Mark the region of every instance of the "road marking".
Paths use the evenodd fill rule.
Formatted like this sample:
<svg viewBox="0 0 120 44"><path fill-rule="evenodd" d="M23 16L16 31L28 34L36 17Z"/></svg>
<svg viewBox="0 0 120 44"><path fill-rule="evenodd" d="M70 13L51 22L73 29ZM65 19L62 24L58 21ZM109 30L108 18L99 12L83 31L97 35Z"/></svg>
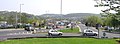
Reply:
<svg viewBox="0 0 120 44"><path fill-rule="evenodd" d="M79 32L82 32L80 27L77 25L78 29L79 27Z"/></svg>
<svg viewBox="0 0 120 44"><path fill-rule="evenodd" d="M10 33L6 35L22 35L29 34L33 34L30 32L20 32L16 33Z"/></svg>

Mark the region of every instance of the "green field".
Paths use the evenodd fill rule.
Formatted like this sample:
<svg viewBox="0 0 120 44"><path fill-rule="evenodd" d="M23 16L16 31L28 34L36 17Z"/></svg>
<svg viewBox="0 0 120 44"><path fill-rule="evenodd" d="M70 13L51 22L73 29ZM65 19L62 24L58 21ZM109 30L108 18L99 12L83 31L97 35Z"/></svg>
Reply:
<svg viewBox="0 0 120 44"><path fill-rule="evenodd" d="M73 31L71 28L67 29L59 30L60 32L67 33L79 33L79 28L77 27L75 28L73 28Z"/></svg>
<svg viewBox="0 0 120 44"><path fill-rule="evenodd" d="M29 39L21 39L17 40L19 39L15 40L9 40L1 42L0 43L1 44L117 44L117 42L113 39L100 39L86 38L33 38Z"/></svg>

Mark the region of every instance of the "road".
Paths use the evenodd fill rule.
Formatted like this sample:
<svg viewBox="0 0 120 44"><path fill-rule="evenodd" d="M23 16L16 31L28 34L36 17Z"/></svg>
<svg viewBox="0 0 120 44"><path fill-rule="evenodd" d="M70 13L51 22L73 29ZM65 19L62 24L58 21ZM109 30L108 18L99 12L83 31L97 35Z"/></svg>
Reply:
<svg viewBox="0 0 120 44"><path fill-rule="evenodd" d="M0 31L0 39L11 38L20 38L33 37L49 37L48 34L49 33L45 33L50 30L48 29L44 29L36 30L41 33L32 34L30 31L26 31L22 29L16 30L18 29L15 30L3 30L5 31L1 30ZM83 36L81 34L75 33L63 33L62 37L63 35L65 37L66 36L70 36L68 37L73 36Z"/></svg>
<svg viewBox="0 0 120 44"><path fill-rule="evenodd" d="M61 36L48 36L48 33L39 33L37 34L26 34L16 35L12 35L0 36L0 40L8 39L15 38L27 38L40 37L47 38L48 37L77 37L81 36L81 34L73 33L63 33L63 35ZM73 36L71 36L71 35L72 35Z"/></svg>
<svg viewBox="0 0 120 44"><path fill-rule="evenodd" d="M99 37L103 37L103 32L107 33L106 34L106 37L110 38L119 37L120 37L120 34L108 33L102 30L100 30L99 33ZM93 27L88 27L83 24L79 24L80 27L82 32L86 29L88 28L96 32L98 32L98 30Z"/></svg>
<svg viewBox="0 0 120 44"><path fill-rule="evenodd" d="M1 31L0 29L0 39L7 38L16 38L29 37L48 37L48 35L49 34L45 33L42 32L46 32L50 30L48 29L43 29L37 30L37 32L41 32L41 33L33 34L29 31L25 31L24 29L18 29L16 30L3 30ZM68 37L73 36L82 36L82 34L78 33L63 33L62 37L63 36L70 36ZM106 34L106 36L110 38L116 37L120 37L120 34L107 33L106 31L107 36ZM81 32L85 31L83 30L88 28L83 24L79 24L80 29L81 27ZM89 28L96 32L98 32L98 30L93 27L87 27ZM103 31L101 29L100 32L99 36L102 37L103 35ZM97 36L96 35L96 37L97 37Z"/></svg>
<svg viewBox="0 0 120 44"><path fill-rule="evenodd" d="M23 35L28 34L32 34L32 32L24 30L25 29L0 29L0 36L13 35ZM39 29L41 30L37 29L37 32L48 32L50 30L48 29Z"/></svg>

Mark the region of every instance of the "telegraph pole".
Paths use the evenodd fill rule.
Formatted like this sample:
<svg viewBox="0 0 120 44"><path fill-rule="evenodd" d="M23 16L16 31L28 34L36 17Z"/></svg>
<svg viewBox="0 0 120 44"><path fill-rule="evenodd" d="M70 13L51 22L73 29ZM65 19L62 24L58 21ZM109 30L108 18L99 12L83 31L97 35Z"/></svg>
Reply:
<svg viewBox="0 0 120 44"><path fill-rule="evenodd" d="M60 7L60 13L62 16L62 0L61 0Z"/></svg>
<svg viewBox="0 0 120 44"><path fill-rule="evenodd" d="M17 30L17 26L18 20L17 22L18 18L17 13L16 15L16 23L15 27Z"/></svg>
<svg viewBox="0 0 120 44"><path fill-rule="evenodd" d="M21 11L22 7L21 6L25 4L20 4L20 24L21 22L21 14L22 16Z"/></svg>

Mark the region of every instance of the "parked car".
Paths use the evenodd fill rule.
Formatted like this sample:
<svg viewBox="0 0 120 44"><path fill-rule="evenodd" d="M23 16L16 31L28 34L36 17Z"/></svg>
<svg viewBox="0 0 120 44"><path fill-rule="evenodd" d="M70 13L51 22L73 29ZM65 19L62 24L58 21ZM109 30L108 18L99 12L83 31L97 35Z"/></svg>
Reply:
<svg viewBox="0 0 120 44"><path fill-rule="evenodd" d="M52 29L54 27L50 26L47 26L46 29Z"/></svg>
<svg viewBox="0 0 120 44"><path fill-rule="evenodd" d="M63 33L56 30L52 30L54 29L50 30L49 29L48 35L50 36L55 35L59 35L60 37Z"/></svg>
<svg viewBox="0 0 120 44"><path fill-rule="evenodd" d="M105 30L113 30L115 28L113 27L105 26Z"/></svg>
<svg viewBox="0 0 120 44"><path fill-rule="evenodd" d="M11 24L0 24L0 29L4 29L13 28L15 27Z"/></svg>
<svg viewBox="0 0 120 44"><path fill-rule="evenodd" d="M95 32L89 29L85 29L83 33L83 36L97 36L98 34L98 32Z"/></svg>
<svg viewBox="0 0 120 44"><path fill-rule="evenodd" d="M27 31L34 31L35 28L33 26L29 25L25 25L24 29Z"/></svg>
<svg viewBox="0 0 120 44"><path fill-rule="evenodd" d="M0 24L0 28L3 29L5 29L9 27L5 24Z"/></svg>

